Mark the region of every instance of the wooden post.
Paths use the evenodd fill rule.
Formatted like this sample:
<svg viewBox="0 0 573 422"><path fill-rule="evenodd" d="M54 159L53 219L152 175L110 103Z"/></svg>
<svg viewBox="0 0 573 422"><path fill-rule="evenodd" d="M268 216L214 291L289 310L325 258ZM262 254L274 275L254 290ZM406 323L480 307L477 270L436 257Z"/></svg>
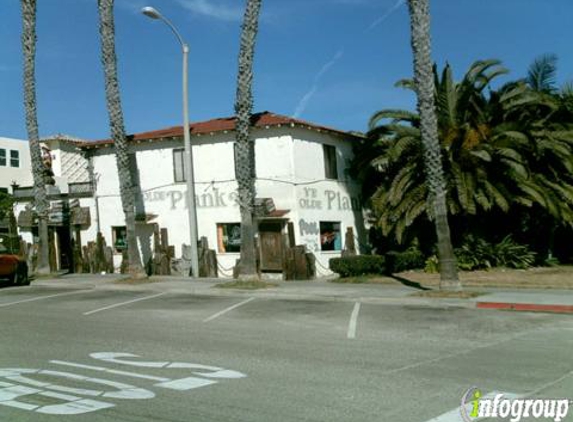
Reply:
<svg viewBox="0 0 573 422"><path fill-rule="evenodd" d="M288 238L288 247L290 248L295 247L296 243L295 242L295 234L294 223L292 222L288 222L287 228Z"/></svg>
<svg viewBox="0 0 573 422"><path fill-rule="evenodd" d="M344 249L342 253L343 258L344 257L349 256L354 256L357 254L356 250L354 233L352 227L348 227L346 231L345 238L345 242Z"/></svg>

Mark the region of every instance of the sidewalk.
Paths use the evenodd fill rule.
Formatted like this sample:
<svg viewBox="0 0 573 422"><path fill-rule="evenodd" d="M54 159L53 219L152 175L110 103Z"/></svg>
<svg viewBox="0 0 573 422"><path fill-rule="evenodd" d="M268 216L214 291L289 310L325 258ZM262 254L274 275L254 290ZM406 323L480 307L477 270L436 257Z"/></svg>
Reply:
<svg viewBox="0 0 573 422"><path fill-rule="evenodd" d="M120 274L100 275L82 274L61 276L56 278L44 278L34 281L33 286L79 288L90 288L108 290L167 292L174 294L190 294L202 296L223 296L271 298L290 300L308 300L358 302L405 306L418 306L444 308L451 307L474 309L499 309L504 310L573 313L573 290L514 289L474 288L467 290L478 290L486 294L471 299L414 297L410 295L420 291L415 288L405 286L397 282L393 284L355 284L333 283L323 279L308 281L272 281L278 286L259 290L243 290L214 287L229 280L225 279L195 279L171 276L153 276L146 282L131 284L120 281L126 277Z"/></svg>

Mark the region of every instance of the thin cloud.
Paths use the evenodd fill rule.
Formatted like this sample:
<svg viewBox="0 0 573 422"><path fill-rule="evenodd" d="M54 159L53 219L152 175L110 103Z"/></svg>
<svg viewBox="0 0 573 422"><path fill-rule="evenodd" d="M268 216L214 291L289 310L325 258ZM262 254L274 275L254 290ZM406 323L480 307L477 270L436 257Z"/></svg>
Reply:
<svg viewBox="0 0 573 422"><path fill-rule="evenodd" d="M368 32L372 30L381 24L389 17L398 9L404 4L406 0L399 0L394 4L395 5L391 8L384 14L379 18L374 21L364 32Z"/></svg>
<svg viewBox="0 0 573 422"><path fill-rule="evenodd" d="M323 66L315 76L313 84L309 91L302 97L298 104L294 113L294 117L297 118L304 112L310 99L312 98L318 89L318 85L321 79L329 70L333 66L342 58L344 54L344 50L340 48L335 54L332 59Z"/></svg>
<svg viewBox="0 0 573 422"><path fill-rule="evenodd" d="M333 58L324 65L315 76L311 87L304 95L297 104L293 117L297 118L300 117L305 110L308 104L317 91L319 86L319 83L322 78L343 56L344 52L344 48L340 48L336 53ZM362 33L366 33L372 30L381 24L387 19L404 4L406 0L399 0L380 17L371 23ZM336 0L340 2L351 3L362 2L362 0Z"/></svg>
<svg viewBox="0 0 573 422"><path fill-rule="evenodd" d="M242 18L243 12L242 8L230 6L219 1L217 2L210 0L178 0L178 3L183 7L195 14L212 18L224 21L240 21Z"/></svg>

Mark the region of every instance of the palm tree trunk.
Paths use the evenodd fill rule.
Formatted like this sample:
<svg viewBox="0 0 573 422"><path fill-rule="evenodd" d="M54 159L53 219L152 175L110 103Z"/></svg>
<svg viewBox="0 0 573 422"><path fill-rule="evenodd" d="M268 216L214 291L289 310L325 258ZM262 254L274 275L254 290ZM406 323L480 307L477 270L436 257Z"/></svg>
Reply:
<svg viewBox="0 0 573 422"><path fill-rule="evenodd" d="M446 197L446 184L443 169L439 139L434 95L435 91L432 69L431 50L429 0L408 0L411 28L411 42L414 59L414 77L418 102L418 109L420 116L421 135L424 151L426 176L430 192L430 199L438 243L438 253L440 265L440 289L462 289L458 278L456 261L452 246L447 214Z"/></svg>
<svg viewBox="0 0 573 422"><path fill-rule="evenodd" d="M254 53L258 26L258 22L262 0L247 0L247 4L242 27L239 58L239 65L235 106L236 124L235 172L238 183L241 218L241 242L239 272L240 277L258 279L256 264L256 252L254 238L254 225L253 216L255 193L255 165L254 142L250 136L251 117L253 105L252 85Z"/></svg>
<svg viewBox="0 0 573 422"><path fill-rule="evenodd" d="M48 227L47 223L49 206L44 181L44 166L40 144L37 116L37 103L36 98L35 75L36 33L36 0L21 0L23 24L22 40L24 59L23 79L24 87L24 101L26 116L26 124L28 135L34 185L35 208L38 216L39 239L37 269L37 274L46 274L50 273L49 257Z"/></svg>
<svg viewBox="0 0 573 422"><path fill-rule="evenodd" d="M144 277L145 275L137 243L135 228L135 200L132 177L130 170L128 148L121 103L117 70L117 59L115 49L115 33L113 12L114 0L98 0L98 4L100 19L100 31L102 51L102 61L105 78L105 90L112 138L114 142L122 206L125 218L127 242L128 272L132 277Z"/></svg>

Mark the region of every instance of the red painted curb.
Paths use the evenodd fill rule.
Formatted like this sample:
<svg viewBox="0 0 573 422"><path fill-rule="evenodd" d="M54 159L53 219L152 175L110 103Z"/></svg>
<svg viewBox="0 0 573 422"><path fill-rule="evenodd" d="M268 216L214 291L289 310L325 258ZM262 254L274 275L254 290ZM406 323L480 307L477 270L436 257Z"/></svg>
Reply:
<svg viewBox="0 0 573 422"><path fill-rule="evenodd" d="M495 309L508 310L523 311L544 312L567 313L573 313L573 306L569 305L552 305L536 304L518 303L496 302L477 302L476 305L477 308L486 309Z"/></svg>

